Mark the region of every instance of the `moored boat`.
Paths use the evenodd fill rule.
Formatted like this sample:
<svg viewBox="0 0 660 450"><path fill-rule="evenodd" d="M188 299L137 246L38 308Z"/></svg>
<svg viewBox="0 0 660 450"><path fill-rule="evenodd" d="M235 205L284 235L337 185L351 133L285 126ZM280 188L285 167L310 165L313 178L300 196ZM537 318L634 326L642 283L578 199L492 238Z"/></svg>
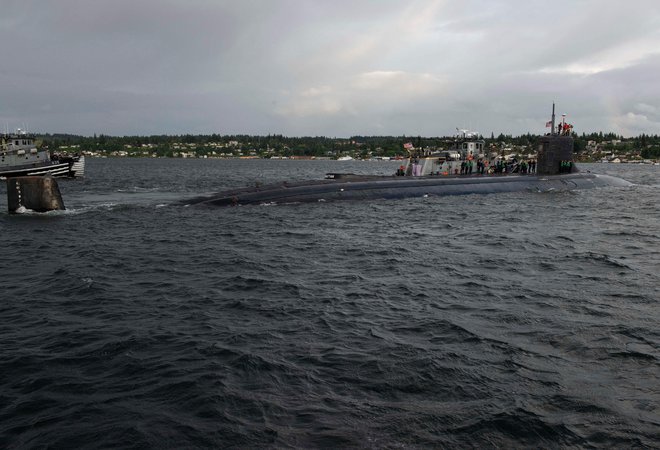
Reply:
<svg viewBox="0 0 660 450"><path fill-rule="evenodd" d="M65 156L51 155L47 149L39 149L35 144L34 137L26 132L20 129L13 133L0 134L0 178L7 178L21 176L27 176L50 175L54 177L67 177L71 178L84 176L85 162L84 156Z"/></svg>

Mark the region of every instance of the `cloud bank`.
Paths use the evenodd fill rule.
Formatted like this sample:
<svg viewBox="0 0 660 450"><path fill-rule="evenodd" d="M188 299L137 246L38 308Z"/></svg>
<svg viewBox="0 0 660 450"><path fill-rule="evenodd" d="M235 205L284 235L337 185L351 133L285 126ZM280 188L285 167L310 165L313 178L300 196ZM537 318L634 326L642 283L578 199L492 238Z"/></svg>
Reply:
<svg viewBox="0 0 660 450"><path fill-rule="evenodd" d="M660 88L656 80L660 62L660 5L654 0L513 1L369 0L248 0L244 1L176 0L5 0L0 21L0 50L0 123L11 128L27 123L34 131L119 134L229 133L344 136L358 135L448 135L457 127L507 134L542 133L553 100L579 131L613 131L623 135L660 134Z"/></svg>

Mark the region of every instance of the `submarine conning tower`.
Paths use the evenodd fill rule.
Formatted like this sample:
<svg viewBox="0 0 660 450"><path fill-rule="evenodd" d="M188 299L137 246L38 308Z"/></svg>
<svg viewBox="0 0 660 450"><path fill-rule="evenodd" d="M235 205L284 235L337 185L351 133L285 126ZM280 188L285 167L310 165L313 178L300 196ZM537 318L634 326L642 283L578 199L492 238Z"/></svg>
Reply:
<svg viewBox="0 0 660 450"><path fill-rule="evenodd" d="M537 154L537 173L540 175L553 175L561 173L562 162L573 161L573 138L569 136L548 135L541 137ZM576 172L577 170L574 165L571 165L571 172Z"/></svg>
<svg viewBox="0 0 660 450"><path fill-rule="evenodd" d="M572 126L565 121L565 114L562 114L562 120L555 129L555 105L553 102L551 121L545 125L551 127L551 132L540 139L537 154L537 163L536 170L538 175L553 175L563 173L577 172L573 160L573 156L574 142L571 136Z"/></svg>

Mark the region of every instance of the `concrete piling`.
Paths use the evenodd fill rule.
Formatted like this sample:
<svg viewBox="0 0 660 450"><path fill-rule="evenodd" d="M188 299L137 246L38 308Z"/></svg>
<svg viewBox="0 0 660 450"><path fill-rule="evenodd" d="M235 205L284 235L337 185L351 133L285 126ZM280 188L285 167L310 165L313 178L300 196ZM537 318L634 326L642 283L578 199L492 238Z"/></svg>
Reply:
<svg viewBox="0 0 660 450"><path fill-rule="evenodd" d="M6 180L7 185L8 209L10 213L15 213L22 207L26 209L38 212L45 212L55 210L64 210L65 208L57 182L51 175L45 176L37 176L11 177Z"/></svg>

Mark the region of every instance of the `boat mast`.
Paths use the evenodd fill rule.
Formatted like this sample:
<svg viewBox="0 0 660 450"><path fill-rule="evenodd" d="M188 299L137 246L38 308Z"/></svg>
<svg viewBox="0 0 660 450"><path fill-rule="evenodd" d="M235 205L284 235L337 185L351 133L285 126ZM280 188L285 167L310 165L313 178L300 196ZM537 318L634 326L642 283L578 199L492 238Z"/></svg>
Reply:
<svg viewBox="0 0 660 450"><path fill-rule="evenodd" d="M551 135L554 136L555 134L555 104L553 101L552 112L552 118L551 123L552 121L551 130Z"/></svg>

